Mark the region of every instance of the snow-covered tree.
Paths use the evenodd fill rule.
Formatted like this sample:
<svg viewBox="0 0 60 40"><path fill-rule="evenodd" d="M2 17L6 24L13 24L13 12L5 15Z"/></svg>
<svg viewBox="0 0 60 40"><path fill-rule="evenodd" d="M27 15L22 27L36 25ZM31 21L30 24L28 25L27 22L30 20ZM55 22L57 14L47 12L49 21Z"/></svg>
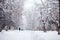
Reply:
<svg viewBox="0 0 60 40"><path fill-rule="evenodd" d="M7 21L6 20L6 25L9 24L11 24L11 26L9 25L11 28L12 30L12 26L16 26L18 28L20 28L24 30L44 30L42 31L51 30L57 30L59 23L59 1L57 0L6 0L2 3L4 4L2 5L5 17L5 18ZM8 21L9 21L9 22L8 23ZM14 25L12 25L12 24L13 24Z"/></svg>

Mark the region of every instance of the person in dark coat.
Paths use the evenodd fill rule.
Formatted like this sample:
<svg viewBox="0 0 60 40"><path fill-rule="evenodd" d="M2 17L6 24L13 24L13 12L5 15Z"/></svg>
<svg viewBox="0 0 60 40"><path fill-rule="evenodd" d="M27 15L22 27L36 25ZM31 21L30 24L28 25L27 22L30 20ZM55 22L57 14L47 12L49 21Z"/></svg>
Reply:
<svg viewBox="0 0 60 40"><path fill-rule="evenodd" d="M20 32L20 27L19 30Z"/></svg>

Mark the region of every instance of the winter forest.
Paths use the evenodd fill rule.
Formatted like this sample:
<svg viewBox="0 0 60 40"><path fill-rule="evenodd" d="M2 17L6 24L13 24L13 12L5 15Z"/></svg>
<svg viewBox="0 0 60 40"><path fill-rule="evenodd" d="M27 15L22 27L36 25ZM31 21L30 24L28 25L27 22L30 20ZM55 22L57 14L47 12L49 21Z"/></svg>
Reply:
<svg viewBox="0 0 60 40"><path fill-rule="evenodd" d="M5 30L19 30L17 29L22 30L34 30L41 31L42 30L43 31L47 31L52 30L53 31L58 29L59 23L59 1L57 0L0 0L0 31Z"/></svg>

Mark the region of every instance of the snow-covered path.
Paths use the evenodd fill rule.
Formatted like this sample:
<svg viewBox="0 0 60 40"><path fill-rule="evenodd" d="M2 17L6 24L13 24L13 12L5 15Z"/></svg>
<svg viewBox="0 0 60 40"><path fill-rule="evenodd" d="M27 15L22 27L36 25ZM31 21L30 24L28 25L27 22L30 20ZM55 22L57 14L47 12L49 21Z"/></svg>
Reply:
<svg viewBox="0 0 60 40"><path fill-rule="evenodd" d="M19 30L11 31L6 31L2 30L4 31L0 32L0 40L60 40L60 35L58 35L56 31L51 31L53 32L49 31L48 32L36 31L17 31Z"/></svg>

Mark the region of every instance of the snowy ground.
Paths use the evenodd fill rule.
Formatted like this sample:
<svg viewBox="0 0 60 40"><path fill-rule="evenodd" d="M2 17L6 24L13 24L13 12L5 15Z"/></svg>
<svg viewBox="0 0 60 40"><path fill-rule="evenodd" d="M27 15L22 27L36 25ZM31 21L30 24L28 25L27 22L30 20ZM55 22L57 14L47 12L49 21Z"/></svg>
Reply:
<svg viewBox="0 0 60 40"><path fill-rule="evenodd" d="M57 35L59 34L55 31L51 31L53 32L49 31L48 32L38 31L20 31L16 30L12 31L6 31L2 30L4 31L0 32L0 40L60 40L60 35Z"/></svg>

